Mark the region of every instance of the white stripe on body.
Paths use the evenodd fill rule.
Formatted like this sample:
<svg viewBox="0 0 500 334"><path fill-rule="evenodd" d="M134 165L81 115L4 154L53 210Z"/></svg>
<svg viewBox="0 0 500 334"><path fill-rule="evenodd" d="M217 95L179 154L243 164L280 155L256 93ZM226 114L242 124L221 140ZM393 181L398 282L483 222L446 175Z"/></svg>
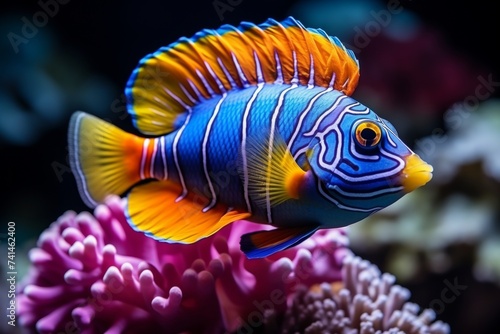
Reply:
<svg viewBox="0 0 500 334"><path fill-rule="evenodd" d="M313 106L316 101L323 95L333 90L333 88L328 88L325 90L320 92L311 98L308 104L305 109L301 113L296 127L288 143L288 150L292 150L291 149L299 133L302 129L303 123L306 117L312 109Z"/></svg>
<svg viewBox="0 0 500 334"><path fill-rule="evenodd" d="M269 168L272 157L272 148L275 136L276 126L277 119L282 107L285 95L287 92L298 87L298 86L294 84L283 91L279 94L278 102L273 112L271 120L270 130L270 134L268 146L268 159L267 163L268 163L267 167ZM266 180L266 187L265 192L266 198L266 202L267 218L269 223L272 223L271 207L270 198L270 181L269 179L270 175L267 175Z"/></svg>
<svg viewBox="0 0 500 334"><path fill-rule="evenodd" d="M164 136L162 136L160 140L161 146L161 154L164 171L163 178L165 180L169 179L168 178L168 169L166 157L166 142L165 144L166 137Z"/></svg>
<svg viewBox="0 0 500 334"><path fill-rule="evenodd" d="M172 146L172 152L180 183L181 183L182 191L178 198L177 197L176 202L178 202L183 199L184 199L188 192L180 165L178 155L178 150L177 148L179 140L192 115L192 111L191 108L187 108L188 114L183 124L175 135Z"/></svg>
<svg viewBox="0 0 500 334"><path fill-rule="evenodd" d="M337 200L329 195L328 193L323 190L323 186L320 179L318 178L317 184L317 188L323 197L329 201L330 202L334 204L341 209L342 209L359 212L371 212L376 211L382 209L382 207L375 207L368 209L364 209L348 206L342 204Z"/></svg>
<svg viewBox="0 0 500 334"><path fill-rule="evenodd" d="M381 155L383 155L392 158L398 162L398 167L394 168L389 171L371 174L366 176L351 177L342 172L337 169L333 171L336 175L338 175L343 179L347 181L354 182L360 182L383 178L390 177L402 171L405 166L404 160L398 156L391 153L381 148L380 149Z"/></svg>
<svg viewBox="0 0 500 334"><path fill-rule="evenodd" d="M243 186L244 190L244 196L248 212L250 213L252 212L248 189L248 181L249 183L248 174L248 167L246 147L247 143L247 133L248 121L249 113L255 100L262 89L263 89L264 85L263 83L258 84L256 89L247 103L245 109L243 116L242 123L242 133L241 146L242 164L244 184Z"/></svg>
<svg viewBox="0 0 500 334"><path fill-rule="evenodd" d="M153 141L153 150L151 158L150 169L150 175L148 176L153 177L154 175L154 171L155 157L157 152L159 140L158 139L160 138L154 138Z"/></svg>
<svg viewBox="0 0 500 334"><path fill-rule="evenodd" d="M335 166L337 166L342 156L341 153L343 149L344 142L342 133L339 128L340 123L346 113L357 114L368 114L370 110L367 108L363 111L357 111L350 109L360 104L358 103L352 103L344 108L337 116L334 122L327 127L321 132L316 133L316 137L319 139L319 143L320 151L318 155L318 161L319 167L325 170L329 171L334 172ZM335 157L333 163L326 163L324 158L328 150L328 142L323 138L333 132L336 133L338 138L336 149ZM314 128L318 129L319 123L317 122Z"/></svg>
<svg viewBox="0 0 500 334"><path fill-rule="evenodd" d="M358 198L364 198L375 197L386 193L390 193L397 192L404 189L403 188L402 186L383 189L371 192L365 193L357 193L349 192L342 190L339 186L335 185L327 188L334 190L340 194L344 196Z"/></svg>
<svg viewBox="0 0 500 334"><path fill-rule="evenodd" d="M332 113L347 96L343 95L341 95L337 97L332 106L322 113L320 117L318 118L314 124L312 129L310 131L303 133L304 138L305 137L311 137L315 135L320 124L322 120ZM305 154L308 148L308 145L305 146L297 150L294 155L294 159L296 160L298 159L300 155ZM297 130L297 133L300 128L301 127L297 127L296 132ZM330 91L334 89L333 88L329 87ZM291 147L291 145L288 146Z"/></svg>
<svg viewBox="0 0 500 334"><path fill-rule="evenodd" d="M385 150L380 149L380 154L391 158L398 162L398 167L390 171L383 172L367 175L369 176L354 177L348 176L337 168L338 165L341 158L345 142L343 134L339 127L342 120L346 114L365 115L370 112L369 107L361 111L353 110L352 108L359 105L359 103L354 103L347 106L342 110L333 123L328 126L321 132L316 134L319 140L319 144L320 150L318 156L318 163L320 168L333 173L345 180L351 182L361 182L374 179L388 177L400 172L404 167L404 161L396 155L392 154ZM338 138L336 149L333 162L326 162L325 157L326 153L329 151L328 144L324 137L333 132L336 134ZM314 128L316 129L320 126L317 121ZM354 155L352 145L350 148L350 152Z"/></svg>
<svg viewBox="0 0 500 334"><path fill-rule="evenodd" d="M182 187L182 192L176 200L176 202L180 201L186 196L188 192L179 162L178 157L178 152L177 147L180 137L182 134L191 117L192 111L191 107L186 104L176 95L171 92L171 91L164 87L165 92L173 98L186 110L188 114L184 122L176 134L173 142L172 149L174 160L179 177L180 182ZM193 84L189 81L190 84L193 88L198 95L199 93L195 88Z"/></svg>
<svg viewBox="0 0 500 334"><path fill-rule="evenodd" d="M227 96L225 92L217 103L207 125L204 136L202 144L202 154L204 171L208 184L211 194L211 201L203 210L203 212L207 212L209 210L214 207L217 201L217 196L214 189L212 181L210 177L208 169L207 152L207 147L208 139L210 135L213 124L220 110L221 105Z"/></svg>
<svg viewBox="0 0 500 334"><path fill-rule="evenodd" d="M345 95L341 95L339 96L338 96L333 105L323 113L321 115L315 122L311 130L306 133L304 133L304 136L309 136L307 137L313 136L315 135L322 121L334 111L340 104L344 99L348 98L349 97Z"/></svg>
<svg viewBox="0 0 500 334"><path fill-rule="evenodd" d="M367 160L376 161L380 159L380 156L378 155L367 155L358 153L356 149L356 145L354 141L351 141L350 146L350 151L353 156L361 160Z"/></svg>
<svg viewBox="0 0 500 334"><path fill-rule="evenodd" d="M145 179L144 169L147 156L147 153L150 140L149 138L146 138L143 143L143 148L141 157L140 168L140 176L141 180Z"/></svg>

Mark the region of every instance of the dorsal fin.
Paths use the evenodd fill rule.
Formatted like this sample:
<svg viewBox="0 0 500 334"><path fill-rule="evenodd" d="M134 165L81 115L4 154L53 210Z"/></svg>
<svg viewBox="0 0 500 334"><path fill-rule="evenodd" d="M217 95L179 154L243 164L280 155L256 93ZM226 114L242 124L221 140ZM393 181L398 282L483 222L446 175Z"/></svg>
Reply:
<svg viewBox="0 0 500 334"><path fill-rule="evenodd" d="M202 30L189 39L185 37L143 58L132 74L127 84L126 91L129 112L132 116L136 127L145 134L158 135L168 133L174 129L176 117L201 101L234 89L238 89L261 82L320 86L331 87L348 95L352 94L357 84L359 76L358 63L352 51L346 49L336 37L330 37L323 30L306 28L292 17L280 22L270 19L259 26L244 21L239 27L224 25L216 30Z"/></svg>

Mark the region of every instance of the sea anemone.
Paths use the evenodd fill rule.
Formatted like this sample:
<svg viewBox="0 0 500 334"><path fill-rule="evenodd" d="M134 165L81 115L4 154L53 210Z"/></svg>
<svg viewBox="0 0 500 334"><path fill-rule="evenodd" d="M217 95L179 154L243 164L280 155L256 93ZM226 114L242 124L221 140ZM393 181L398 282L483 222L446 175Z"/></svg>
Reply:
<svg viewBox="0 0 500 334"><path fill-rule="evenodd" d="M264 322L264 314L270 310L282 314L286 308L286 299L296 287L302 284L307 286L340 280L343 257L351 253L347 248L347 238L342 230L321 231L298 247L287 250L269 259L248 260L239 249L240 234L267 227L243 221L227 226L216 234L191 245L162 243L134 231L128 226L123 210L125 202L117 197L110 197L105 204L96 208L94 214L66 212L40 236L37 247L30 251L29 256L32 266L29 273L21 283L18 310L20 324L33 332L46 333L63 332L100 333L121 333L150 332L175 333L182 332L213 333L236 330L242 326L261 327Z"/></svg>

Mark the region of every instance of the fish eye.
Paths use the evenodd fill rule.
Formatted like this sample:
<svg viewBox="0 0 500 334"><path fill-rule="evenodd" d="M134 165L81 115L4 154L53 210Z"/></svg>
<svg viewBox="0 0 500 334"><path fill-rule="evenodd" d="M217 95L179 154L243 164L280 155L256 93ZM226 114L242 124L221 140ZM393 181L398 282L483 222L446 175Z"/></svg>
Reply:
<svg viewBox="0 0 500 334"><path fill-rule="evenodd" d="M354 136L357 142L361 147L366 148L370 148L376 146L380 141L382 132L381 131L380 126L375 123L371 121L362 121L356 125L355 130Z"/></svg>

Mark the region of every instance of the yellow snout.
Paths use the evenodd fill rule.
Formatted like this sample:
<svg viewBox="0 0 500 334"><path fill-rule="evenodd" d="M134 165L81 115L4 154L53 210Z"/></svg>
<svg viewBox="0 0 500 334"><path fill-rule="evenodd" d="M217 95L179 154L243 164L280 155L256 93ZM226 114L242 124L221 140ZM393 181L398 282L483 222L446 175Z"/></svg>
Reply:
<svg viewBox="0 0 500 334"><path fill-rule="evenodd" d="M406 165L402 172L401 176L402 180L401 181L405 191L408 193L424 185L431 180L432 176L433 167L425 162L416 154L411 154L406 157L405 160Z"/></svg>

